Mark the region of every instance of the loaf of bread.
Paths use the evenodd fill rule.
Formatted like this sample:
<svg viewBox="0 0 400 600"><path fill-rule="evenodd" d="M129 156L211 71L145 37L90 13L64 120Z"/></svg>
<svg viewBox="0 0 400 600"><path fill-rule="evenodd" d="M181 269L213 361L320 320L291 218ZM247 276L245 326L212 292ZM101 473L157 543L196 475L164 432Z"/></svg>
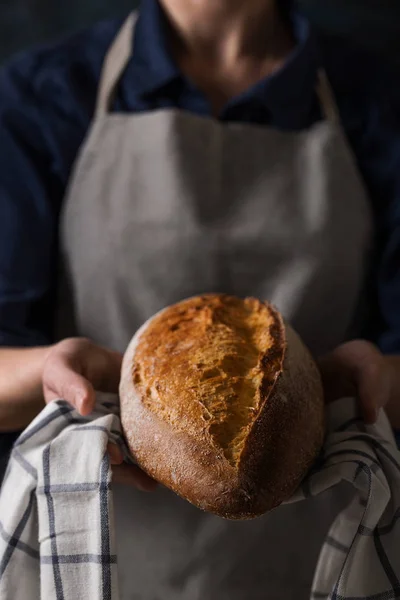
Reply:
<svg viewBox="0 0 400 600"><path fill-rule="evenodd" d="M291 496L314 461L322 445L324 433L324 407L322 387L318 370L309 353L296 333L284 323L279 313L270 305L251 298L245 300L221 295L208 295L189 299L162 311L145 324L134 337L124 357L120 393L122 426L132 455L139 466L148 474L199 508L229 519L249 519L263 514L277 506Z"/></svg>

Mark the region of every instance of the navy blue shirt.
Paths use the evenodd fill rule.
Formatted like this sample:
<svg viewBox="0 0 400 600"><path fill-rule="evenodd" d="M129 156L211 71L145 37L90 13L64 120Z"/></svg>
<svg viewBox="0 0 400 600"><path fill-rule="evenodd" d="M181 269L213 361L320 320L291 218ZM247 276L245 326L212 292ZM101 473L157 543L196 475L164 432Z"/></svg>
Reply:
<svg viewBox="0 0 400 600"><path fill-rule="evenodd" d="M57 261L57 234L59 213L75 159L92 120L102 64L106 53L121 25L121 20L106 21L55 45L40 48L17 57L4 67L0 74L0 345L25 346L46 344L52 340L52 323ZM371 267L370 303L373 308L368 324L368 334L386 352L400 352L400 94L393 87L397 82L387 65L340 40L315 34L304 18L293 17L297 46L283 68L228 104L219 116L222 121L247 121L287 130L302 130L321 117L315 93L316 70L324 65L333 87L341 113L343 124L368 191L376 225L376 257ZM203 115L210 115L210 108L204 95L180 73L169 52L166 20L156 0L143 0L134 41L133 56L119 86L113 110L135 112L173 107Z"/></svg>

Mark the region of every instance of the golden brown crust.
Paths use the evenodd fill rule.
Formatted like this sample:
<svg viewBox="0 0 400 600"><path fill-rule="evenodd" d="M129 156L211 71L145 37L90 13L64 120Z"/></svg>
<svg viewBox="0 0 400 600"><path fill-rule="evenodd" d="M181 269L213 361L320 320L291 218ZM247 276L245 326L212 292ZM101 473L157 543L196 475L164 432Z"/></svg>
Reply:
<svg viewBox="0 0 400 600"><path fill-rule="evenodd" d="M250 518L264 513L290 496L313 461L322 443L323 431L323 405L321 385L317 369L300 340L289 327L285 327L279 314L269 305L254 299L241 300L226 296L208 295L188 300L167 309L149 321L134 338L125 356L120 390L122 423L131 452L140 466L153 477L199 507L231 519Z"/></svg>

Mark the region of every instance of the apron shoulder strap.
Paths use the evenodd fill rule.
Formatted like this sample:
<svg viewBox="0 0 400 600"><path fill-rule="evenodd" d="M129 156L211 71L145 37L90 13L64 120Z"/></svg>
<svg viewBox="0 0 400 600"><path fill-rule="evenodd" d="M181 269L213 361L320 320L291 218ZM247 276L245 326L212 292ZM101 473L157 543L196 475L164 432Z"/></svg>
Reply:
<svg viewBox="0 0 400 600"><path fill-rule="evenodd" d="M106 55L102 70L100 81L95 113L96 118L100 117L108 113L116 87L132 55L132 49L134 30L138 16L138 12L133 12L127 18Z"/></svg>
<svg viewBox="0 0 400 600"><path fill-rule="evenodd" d="M335 96L326 73L325 69L320 69L318 72L318 77L316 90L323 113L326 119L331 122L337 124L341 121L339 109L336 102Z"/></svg>

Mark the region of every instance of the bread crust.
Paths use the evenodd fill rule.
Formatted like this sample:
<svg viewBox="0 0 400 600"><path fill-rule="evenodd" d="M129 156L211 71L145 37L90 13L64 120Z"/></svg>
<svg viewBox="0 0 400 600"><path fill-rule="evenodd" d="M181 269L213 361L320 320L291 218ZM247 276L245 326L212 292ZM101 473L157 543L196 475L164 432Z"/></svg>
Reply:
<svg viewBox="0 0 400 600"><path fill-rule="evenodd" d="M254 299L241 300L223 295L208 295L190 299L166 309L145 323L132 340L124 356L120 389L121 417L124 434L133 457L139 466L152 477L197 507L228 519L249 519L262 515L280 504L291 496L313 463L322 445L324 433L324 407L322 385L318 369L301 340L289 325L285 325L279 313L270 305ZM224 344L212 348L216 327L220 327L220 318L236 318L235 310L244 308L238 303L245 303L244 309L256 323L265 347L258 360L238 383L235 377L235 368L242 369L242 358L230 359L231 378L224 373L215 379L215 390L231 385L231 380L243 387L243 381L257 382L258 408L251 408L254 414L247 429L239 426L244 416L238 415L231 438L241 450L235 454L210 432L210 419L197 387L197 372L193 367L198 351L202 357L214 353L226 360ZM223 431L224 424L215 423L216 415L211 415L215 431ZM199 366L201 382L208 367ZM268 330L266 338L262 329L263 319ZM248 340L243 345L249 344L249 355L255 350ZM182 333L173 328L183 322ZM244 438L241 447L235 440ZM169 348L170 360L165 359Z"/></svg>

